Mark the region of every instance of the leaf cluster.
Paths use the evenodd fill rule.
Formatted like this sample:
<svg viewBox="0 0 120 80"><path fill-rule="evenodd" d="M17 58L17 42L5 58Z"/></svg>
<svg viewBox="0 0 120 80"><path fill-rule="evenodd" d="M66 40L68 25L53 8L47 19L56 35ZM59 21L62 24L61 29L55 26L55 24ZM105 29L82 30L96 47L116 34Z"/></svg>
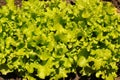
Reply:
<svg viewBox="0 0 120 80"><path fill-rule="evenodd" d="M41 79L45 79L48 75L51 80L55 79L56 80L67 77L67 74L73 72L75 73L78 72L84 75L90 76L92 73L96 73L96 77L102 76L103 79L110 80L114 79L116 76L116 72L118 68L116 62L120 62L120 16L115 12L115 8L112 7L110 3L103 3L98 0L76 0L75 5L67 4L65 1L61 0L42 1L36 0L23 1L21 8L14 6L13 0L7 0L8 4L0 8L0 71L3 75L16 70L23 74L19 74L26 79L31 80L35 80L37 76ZM83 69L79 71L75 71L79 67Z"/></svg>

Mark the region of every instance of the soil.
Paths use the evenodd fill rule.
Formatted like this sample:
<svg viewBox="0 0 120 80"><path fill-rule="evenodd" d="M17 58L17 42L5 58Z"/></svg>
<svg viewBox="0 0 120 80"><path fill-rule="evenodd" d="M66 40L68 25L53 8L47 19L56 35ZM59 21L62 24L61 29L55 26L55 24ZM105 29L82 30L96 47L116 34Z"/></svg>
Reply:
<svg viewBox="0 0 120 80"><path fill-rule="evenodd" d="M74 74L75 73L69 73L67 78L62 78L59 80L104 80L101 78L97 78L95 77L95 73L88 77L89 76L82 76L82 75L78 73ZM10 73L6 75L2 75L2 73L0 73L0 80L22 80L22 78L19 74L19 73L15 71L15 72ZM108 1L111 2L120 12L120 0L100 0L103 1ZM17 7L21 7L22 5L22 0L15 0L14 3ZM117 65L119 68L117 72L118 77L115 78L115 80L120 80L120 63L117 63ZM6 0L0 0L0 7L6 5ZM73 5L75 5L75 0L66 0L67 2L68 3L69 3ZM33 76L36 77L37 80L43 80L39 78L37 78L39 77ZM47 76L45 80L49 80L49 76L48 78ZM42 1L49 1L47 0L39 0ZM29 0L25 0L23 1L27 1Z"/></svg>
<svg viewBox="0 0 120 80"><path fill-rule="evenodd" d="M120 10L120 0L104 0L102 1L107 1L112 3L116 8Z"/></svg>

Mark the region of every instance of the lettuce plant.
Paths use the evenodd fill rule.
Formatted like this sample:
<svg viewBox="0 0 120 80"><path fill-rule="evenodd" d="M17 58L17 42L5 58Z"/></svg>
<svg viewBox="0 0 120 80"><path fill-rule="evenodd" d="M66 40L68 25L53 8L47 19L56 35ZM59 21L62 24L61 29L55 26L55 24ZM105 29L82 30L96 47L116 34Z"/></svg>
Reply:
<svg viewBox="0 0 120 80"><path fill-rule="evenodd" d="M72 5L62 0L41 1L37 0L22 1L22 7L16 7L13 0L7 0L7 5L0 8L0 72L5 75L16 70L17 70L24 79L32 80L36 80L36 76L41 79L45 79L48 75L51 80L55 79L56 80L67 77L67 74L72 72L74 73L79 72L80 74L89 76L94 73L96 73L96 77L101 77L106 80L113 80L117 76L115 72L119 69L115 63L120 61L120 34L120 15L115 12L115 8L109 3L103 3L98 0L76 0L75 5ZM81 71L76 71L77 66L81 68Z"/></svg>

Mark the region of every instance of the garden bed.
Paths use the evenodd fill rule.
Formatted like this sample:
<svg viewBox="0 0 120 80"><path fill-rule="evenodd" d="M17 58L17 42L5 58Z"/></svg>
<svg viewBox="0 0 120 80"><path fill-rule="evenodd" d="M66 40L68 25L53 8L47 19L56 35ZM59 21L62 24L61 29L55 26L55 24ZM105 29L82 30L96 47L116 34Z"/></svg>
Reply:
<svg viewBox="0 0 120 80"><path fill-rule="evenodd" d="M59 80L104 80L100 77L101 78L97 78L96 75L95 77L96 73L92 73L91 76L81 76L83 75L79 73L80 69L80 66L79 69L78 67L76 71L79 71L75 73L77 74L70 72L72 73L67 74L67 77L66 78L62 78ZM16 70L16 71L6 74L8 75L3 75L1 72L0 76L0 80L22 80L23 79L21 75L19 74L24 74L24 72L21 72L21 73ZM119 6L119 1L115 0L106 0L104 1L108 1L112 2L115 7L119 10L120 9ZM51 78L48 76L44 79L42 79L38 77L35 75L37 73L31 73L33 74L29 74L31 75L35 78L39 80L48 80ZM120 80L120 64L118 63L116 63L117 67L119 68L117 72L117 76L118 74L117 78L114 79L116 80ZM22 5L22 0L15 0L14 4L18 7L20 7L21 9ZM67 4L75 5L75 1L73 0L66 0L67 2ZM0 5L1 7L6 5L7 3L6 4L5 0L0 0ZM96 37L98 35L94 32L92 33L94 33L92 37ZM103 43L97 43L101 45ZM44 1L48 1L46 0L44 0ZM56 40L59 41L59 40L60 39ZM27 1L29 0L24 0ZM43 1L41 0L39 0L41 1ZM33 15L34 17L34 14Z"/></svg>

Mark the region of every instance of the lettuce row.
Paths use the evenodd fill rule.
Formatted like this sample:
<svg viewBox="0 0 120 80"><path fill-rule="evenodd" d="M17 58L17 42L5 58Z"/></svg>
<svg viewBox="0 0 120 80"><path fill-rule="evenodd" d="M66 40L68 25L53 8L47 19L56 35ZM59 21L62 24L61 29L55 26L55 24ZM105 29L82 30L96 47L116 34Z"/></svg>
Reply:
<svg viewBox="0 0 120 80"><path fill-rule="evenodd" d="M48 76L52 79L58 80L58 79L67 77L67 74L72 72L77 73L76 68L79 67L83 68L78 72L84 75L90 76L92 73L96 73L96 77L102 76L103 79L110 80L114 79L116 76L116 72L118 69L115 62L119 62L120 50L119 52L120 44L120 25L120 16L115 12L115 8L109 3L103 3L98 0L76 0L75 5L68 4L64 1L60 0L45 1L47 2L36 0L30 0L26 2L24 0L21 8L15 7L13 1L14 0L7 0L7 5L0 8L0 72L5 75L10 72L17 70L21 73L25 73L20 75L26 79L35 80L35 76L40 77L38 78L44 79Z"/></svg>

